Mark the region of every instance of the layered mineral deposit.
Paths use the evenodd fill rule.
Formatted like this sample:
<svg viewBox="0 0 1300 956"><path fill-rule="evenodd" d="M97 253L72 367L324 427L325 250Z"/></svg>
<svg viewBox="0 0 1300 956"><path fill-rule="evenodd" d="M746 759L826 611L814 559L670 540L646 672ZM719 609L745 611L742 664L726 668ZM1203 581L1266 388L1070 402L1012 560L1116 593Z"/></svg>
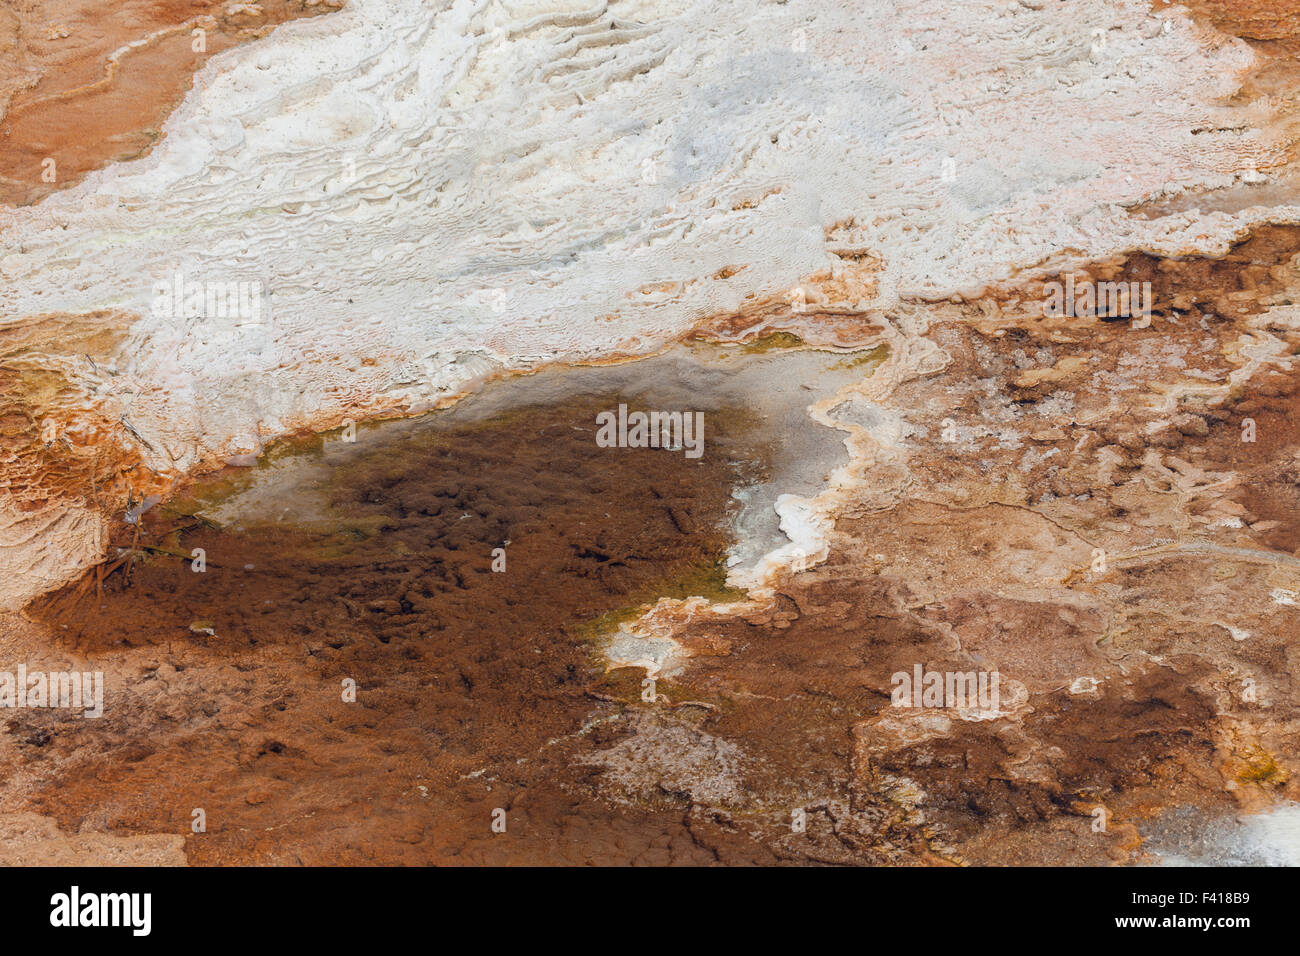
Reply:
<svg viewBox="0 0 1300 956"><path fill-rule="evenodd" d="M0 650L32 667L104 670L105 718L18 710L0 740L6 826L38 855L220 863L1144 863L1206 855L1257 862L1298 793L1300 715L1292 637L1300 607L1300 397L1299 12L1291 2L678 2L348 0L340 4L131 4L117 20L77 6L17 4L0 18L0 224L0 488ZM702 410L706 450L604 447L594 423L617 406ZM958 705L923 694L926 675L971 675L982 693ZM1300 859L1288 843L1264 861Z"/></svg>

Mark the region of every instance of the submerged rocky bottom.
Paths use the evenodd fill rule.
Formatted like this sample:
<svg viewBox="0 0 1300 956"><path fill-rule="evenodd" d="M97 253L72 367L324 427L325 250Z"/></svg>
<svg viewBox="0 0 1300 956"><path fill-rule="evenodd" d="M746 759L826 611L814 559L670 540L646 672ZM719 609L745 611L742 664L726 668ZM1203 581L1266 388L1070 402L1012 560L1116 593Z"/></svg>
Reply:
<svg viewBox="0 0 1300 956"><path fill-rule="evenodd" d="M754 501L773 474L767 413L734 406L734 381L720 381L715 366L740 356L732 350L704 358L680 352L628 366L555 372L496 386L448 411L281 446L256 469L230 469L122 526L104 564L26 611L47 630L46 658L105 672L109 691L102 720L51 710L16 710L6 726L20 813L52 817L67 833L104 832L120 837L177 835L168 846L191 863L631 862L636 859L707 861L670 789L637 800L611 799L606 782L638 783L595 759L641 723L641 671L609 667L600 652L600 636L660 596L731 598L724 566L743 508L732 492L746 488ZM704 415L704 454L680 447L606 448L596 441L598 415L622 404L634 409L669 409ZM725 798L737 785L717 753L691 754L693 725L717 712L713 705L669 705L677 740L661 753L666 771L683 759ZM753 362L810 367L809 352L764 358L751 351ZM819 353L810 365L844 363L844 357ZM661 701L678 692L673 681L660 681Z"/></svg>
<svg viewBox="0 0 1300 956"><path fill-rule="evenodd" d="M144 515L139 545L125 528L122 559L30 608L53 632L56 648L110 674L105 718L68 723L59 712L19 711L9 723L24 773L39 781L25 804L74 830L96 816L111 833L179 833L189 862L342 863L552 859L558 829L601 817L573 774L560 776L566 743L622 685L606 676L591 639L593 620L663 594L715 593L721 589L731 488L762 467L746 450L747 415L723 408L709 413L709 454L693 459L671 449L601 449L594 441L596 413L633 393L526 407L467 424L400 422L365 430L355 446L338 434L286 453L280 462L307 459L312 488L283 489L285 521L270 511L219 525L201 509L203 496L247 483L239 473ZM655 838L640 819L611 825L649 848ZM490 830L494 809L505 809L508 837ZM193 809L205 811L206 834L190 834ZM257 503L275 502L275 491L257 491Z"/></svg>

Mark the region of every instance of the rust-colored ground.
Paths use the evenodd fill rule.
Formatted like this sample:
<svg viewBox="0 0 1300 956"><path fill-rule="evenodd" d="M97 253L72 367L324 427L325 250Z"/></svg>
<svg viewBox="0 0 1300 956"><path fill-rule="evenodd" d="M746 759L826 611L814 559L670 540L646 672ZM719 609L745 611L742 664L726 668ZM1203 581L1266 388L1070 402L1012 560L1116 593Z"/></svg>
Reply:
<svg viewBox="0 0 1300 956"><path fill-rule="evenodd" d="M1193 806L1213 817L1296 798L1300 712L1292 638L1300 589L1300 525L1296 520L1300 332L1286 308L1300 286L1300 229L1262 228L1219 261L1127 257L1075 276L1153 282L1152 322L1043 317L1041 284L995 290L980 302L907 305L943 360L914 367L899 343L836 415L868 422L901 408L914 431L895 449L857 444L856 484L843 489L828 560L730 613L695 605L663 608L657 620L694 657L645 701L640 668L604 672L588 624L660 595L719 594L716 561L732 485L762 457L742 416L711 416L710 453L697 462L671 452L600 451L593 442L593 412L616 399L521 410L484 425L402 431L335 471L328 485L332 526L311 532L264 525L216 530L161 508L146 517L152 557L129 568L114 552L100 599L94 574L28 610L43 623L45 651L110 673L108 716L95 722L57 712L15 712L0 743L7 807L52 818L78 839L183 837L190 863L1124 863L1142 860L1142 832L1166 810ZM940 671L999 670L1003 712L988 720L890 706L891 675L917 666ZM871 317L839 316L845 341L881 326ZM210 569L196 575L179 556L204 547ZM508 538L508 572L491 572L491 549ZM195 807L206 810L208 833L188 833ZM342 679L357 680L357 703L341 700ZM506 810L506 833L490 829L495 809Z"/></svg>
<svg viewBox="0 0 1300 956"><path fill-rule="evenodd" d="M341 6L340 0L264 0L257 4L232 4L224 0L121 0L109 4L80 0L9 0L0 10L0 205L27 205L81 180L90 171L145 155L159 139L162 124L189 90L193 75L211 55L263 36L285 20L322 14ZM196 28L205 31L200 45L193 34Z"/></svg>
<svg viewBox="0 0 1300 956"><path fill-rule="evenodd" d="M596 450L588 402L526 410L484 426L412 431L336 473L330 487L332 528L214 528L162 507L147 514L141 542L119 521L108 563L28 610L37 626L0 630L11 658L98 668L110 675L106 718L92 722L58 711L14 711L0 734L4 831L37 847L81 839L91 859L113 852L202 863L1128 863L1142 860L1141 833L1166 809L1193 806L1213 817L1300 797L1300 655L1293 648L1300 588L1299 322L1287 311L1300 295L1300 229L1262 227L1219 260L1132 255L1079 272L1081 280L1151 281L1156 303L1151 323L1042 317L1040 282L1011 284L973 302L903 303L911 331L845 414L867 422L897 411L912 429L896 448L858 444L857 485L842 490L828 560L733 614L693 606L664 613L673 637L696 656L646 702L638 668L605 673L591 640L599 628L658 595L717 594L730 488L759 455L743 420L711 421L710 453L698 462L670 453ZM116 38L59 69L68 86L17 84L30 70L0 75L19 134L0 153L8 203L38 200L41 146L85 93ZM1192 3L1204 21L1251 43L1264 59L1242 94L1294 99L1296 11L1282 4ZM794 316L779 299L709 322L708 334L741 340L782 327L837 346L878 341L899 318L821 307L828 276L809 284L809 311ZM1006 712L988 721L890 707L890 675L917 665L936 670L999 669ZM131 94L160 113L121 111L87 152L68 140L71 171L141 152L195 67L178 48L165 47L179 92ZM15 486L47 497L136 485L121 455L82 459L51 443ZM40 446L38 403L58 399L58 376L41 379L9 340L0 350L15 395L0 421L0 451ZM491 549L509 539L507 572L493 574ZM205 548L209 570L195 575L182 556ZM847 271L869 292L874 264ZM207 833L191 833L193 809L206 811ZM343 679L357 681L357 702L343 701ZM491 831L495 809L506 810L506 833ZM149 6L178 23L179 5Z"/></svg>
<svg viewBox="0 0 1300 956"><path fill-rule="evenodd" d="M397 437L335 475L331 490L335 530L312 534L272 527L217 530L160 509L149 513L144 542L183 554L206 550L206 573L159 550L130 568L113 561L99 598L94 574L30 610L51 627L57 651L81 656L117 676L103 720L19 711L6 725L29 787L21 808L51 815L73 832L92 821L116 834L189 833L193 808L205 809L208 832L188 838L185 853L192 863L621 862L659 849L682 860L707 861L675 814L609 813L592 802L556 764L609 693L585 625L603 614L667 593L717 589L730 489L739 476L743 415L710 416L709 454L695 461L670 451L596 448L593 422L597 404L518 411L493 424ZM508 541L506 572L492 572L492 549ZM506 809L509 835L491 833L491 812ZM342 700L343 679L356 681L356 703ZM135 541L124 526L119 543Z"/></svg>

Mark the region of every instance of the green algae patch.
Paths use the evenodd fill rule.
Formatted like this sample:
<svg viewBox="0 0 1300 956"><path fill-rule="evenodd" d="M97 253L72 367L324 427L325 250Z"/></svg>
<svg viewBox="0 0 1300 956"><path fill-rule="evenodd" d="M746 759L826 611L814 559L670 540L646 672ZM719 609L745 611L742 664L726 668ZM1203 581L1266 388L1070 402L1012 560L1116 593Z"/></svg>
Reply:
<svg viewBox="0 0 1300 956"><path fill-rule="evenodd" d="M661 598L685 600L694 597L702 597L714 604L732 603L746 600L748 596L745 590L728 586L725 560L720 559L689 566L678 575L655 583L647 587L627 605L604 613L575 627L575 633L584 640L599 641L618 630L620 626L633 623L645 613Z"/></svg>
<svg viewBox="0 0 1300 956"><path fill-rule="evenodd" d="M1287 771L1279 765L1275 757L1266 751L1258 750L1245 755L1243 768L1237 773L1237 779L1241 782L1275 787L1284 784L1289 777Z"/></svg>
<svg viewBox="0 0 1300 956"><path fill-rule="evenodd" d="M741 351L746 355L763 354L781 350L801 349L806 347L804 340L794 333L787 331L776 331L762 336L741 346Z"/></svg>
<svg viewBox="0 0 1300 956"><path fill-rule="evenodd" d="M887 360L890 354L889 345L883 344L874 348L851 353L845 358L828 367L832 370L847 370L860 369L864 371L873 371Z"/></svg>

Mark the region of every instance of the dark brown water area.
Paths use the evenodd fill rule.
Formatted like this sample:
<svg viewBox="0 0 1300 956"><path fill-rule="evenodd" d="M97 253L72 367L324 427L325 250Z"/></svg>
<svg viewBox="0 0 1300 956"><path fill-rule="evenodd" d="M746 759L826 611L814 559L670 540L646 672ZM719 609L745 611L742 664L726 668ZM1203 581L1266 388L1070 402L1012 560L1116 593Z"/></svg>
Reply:
<svg viewBox="0 0 1300 956"><path fill-rule="evenodd" d="M448 411L285 444L252 469L231 469L119 526L107 561L79 581L29 606L28 615L47 626L55 648L107 673L105 717L72 723L59 712L19 711L8 729L21 738L34 782L25 809L51 815L68 831L93 823L115 833L180 833L193 863L554 862L710 861L672 804L610 807L583 781L603 772L573 756L619 730L617 709L639 702L641 670L608 669L595 636L659 597L727 596L725 562L741 526L766 523L773 483L824 481L826 468L797 469L773 450L771 436L828 384L866 372L829 353L783 350L772 355L731 347L701 357L697 348L622 366L554 371L495 385ZM597 444L597 415L622 403L632 410L700 412L704 423L702 454L692 458L684 447L606 448ZM765 404L743 401L746 376L769 375L778 366L787 373ZM805 419L830 464L842 436ZM207 832L192 832L195 808L203 808ZM507 834L491 829L504 810Z"/></svg>

